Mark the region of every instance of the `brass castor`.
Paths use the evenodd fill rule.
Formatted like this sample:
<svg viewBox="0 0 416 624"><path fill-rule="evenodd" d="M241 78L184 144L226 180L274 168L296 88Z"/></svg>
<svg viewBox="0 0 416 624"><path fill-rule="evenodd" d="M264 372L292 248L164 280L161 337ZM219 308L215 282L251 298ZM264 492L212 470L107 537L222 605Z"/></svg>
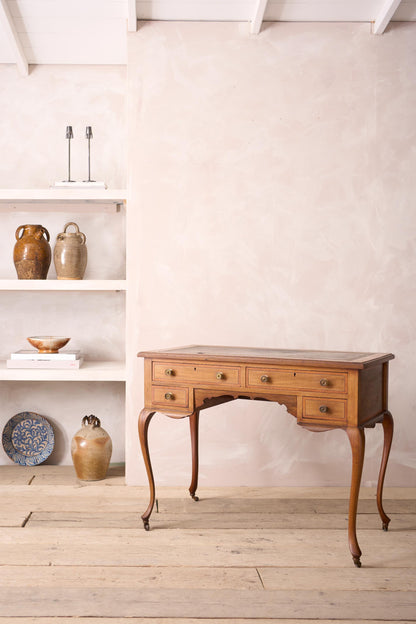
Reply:
<svg viewBox="0 0 416 624"><path fill-rule="evenodd" d="M382 526L383 531L388 531L388 523L384 523L383 521Z"/></svg>
<svg viewBox="0 0 416 624"><path fill-rule="evenodd" d="M354 557L353 555L353 560L355 567L360 568L361 566L361 564L360 557Z"/></svg>
<svg viewBox="0 0 416 624"><path fill-rule="evenodd" d="M150 530L150 526L148 521L147 520L143 520L144 528L147 532L148 531Z"/></svg>

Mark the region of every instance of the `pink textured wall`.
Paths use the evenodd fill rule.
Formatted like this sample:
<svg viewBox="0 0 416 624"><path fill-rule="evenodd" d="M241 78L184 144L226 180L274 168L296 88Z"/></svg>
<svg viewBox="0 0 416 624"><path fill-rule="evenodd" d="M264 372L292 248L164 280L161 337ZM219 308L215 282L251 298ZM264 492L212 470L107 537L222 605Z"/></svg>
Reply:
<svg viewBox="0 0 416 624"><path fill-rule="evenodd" d="M158 348L194 343L325 349L391 351L398 357L391 364L391 408L396 418L396 433L387 484L415 486L415 401L416 223L414 201L416 194L416 24L395 24L381 37L372 36L366 24L266 24L260 36L250 36L248 24L204 23L144 23L130 36L128 57L130 216L132 300L136 332L131 338L130 356L140 348ZM337 485L349 482L350 448L344 432L313 434L297 427L293 418L276 405L239 401L201 413L201 485ZM188 485L190 460L188 423L155 416L150 427L150 441L157 483ZM135 414L128 426L132 433L127 445L129 483L147 483L138 449ZM373 484L377 475L382 434L380 426L367 432L367 455L363 484ZM139 380L133 399L139 410L143 399Z"/></svg>

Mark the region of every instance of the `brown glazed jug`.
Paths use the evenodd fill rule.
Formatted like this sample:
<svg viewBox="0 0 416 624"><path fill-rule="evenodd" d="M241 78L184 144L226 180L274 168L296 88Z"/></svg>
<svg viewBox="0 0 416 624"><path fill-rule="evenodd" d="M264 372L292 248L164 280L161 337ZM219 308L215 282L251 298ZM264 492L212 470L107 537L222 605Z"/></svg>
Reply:
<svg viewBox="0 0 416 624"><path fill-rule="evenodd" d="M51 249L49 244L50 236L48 230L41 225L28 225L20 225L16 231L15 236L17 241L15 244L13 257L18 279L46 279L51 260Z"/></svg>
<svg viewBox="0 0 416 624"><path fill-rule="evenodd" d="M86 237L84 233L80 232L77 223L70 222L65 225L63 232L58 234L54 250L54 261L57 278L63 280L79 280L83 278L87 263L87 256ZM70 228L75 228L74 232L66 231Z"/></svg>
<svg viewBox="0 0 416 624"><path fill-rule="evenodd" d="M82 428L74 435L71 445L71 452L76 474L79 480L90 481L101 480L105 478L109 465L112 452L112 442L110 436L101 426L100 419L93 415L89 415L82 418Z"/></svg>

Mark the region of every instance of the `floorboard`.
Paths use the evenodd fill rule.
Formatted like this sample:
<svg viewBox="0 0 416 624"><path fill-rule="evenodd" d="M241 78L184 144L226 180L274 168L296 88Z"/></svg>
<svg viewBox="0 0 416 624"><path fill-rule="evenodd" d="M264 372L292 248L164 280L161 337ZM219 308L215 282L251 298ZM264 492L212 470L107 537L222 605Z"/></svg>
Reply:
<svg viewBox="0 0 416 624"><path fill-rule="evenodd" d="M37 566L35 570L32 566L0 566L0 588L9 587L28 586L39 588L63 588L68 587L91 588L126 588L130 589L145 588L174 588L183 589L189 587L196 589L216 589L260 590L264 587L256 568L192 567L159 567L83 566Z"/></svg>
<svg viewBox="0 0 416 624"><path fill-rule="evenodd" d="M249 529L286 529L295 527L301 529L338 529L347 530L348 514L318 514L296 513L295 519L293 513L266 513L258 514L242 512L222 514L193 511L190 513L167 513L155 514L152 519L153 526L159 529L236 529L240 528ZM27 522L29 527L44 527L49 526L71 528L114 528L133 529L143 526L139 513L107 512L46 512L34 511ZM416 514L390 514L391 522L391 530L404 530L411 531L416 530ZM379 530L380 526L380 517L376 514L361 514L358 518L358 528ZM0 526L21 526L13 524L2 524L0 514Z"/></svg>
<svg viewBox="0 0 416 624"><path fill-rule="evenodd" d="M27 587L22 601L22 588L9 588L0 590L0 615L28 617L36 613L37 617L67 615L74 617L101 617L106 616L121 617L155 617L176 618L180 617L243 618L287 618L342 619L347 616L353 619L369 620L374 619L411 619L416 614L416 596L415 592L360 591L359 600L352 600L351 592L302 590L300 597L298 590L286 591L275 590L261 591L195 589L139 588L130 589L120 588L62 588L56 589Z"/></svg>
<svg viewBox="0 0 416 624"><path fill-rule="evenodd" d="M359 624L363 622L362 618L358 620L344 619L340 620L314 619L309 619L251 618L160 618L148 618L134 617L130 618L116 617L79 617L75 618L62 616L57 617L42 617L41 624ZM0 624L39 624L41 618L33 617L0 617ZM412 624L415 620L371 620L371 624Z"/></svg>

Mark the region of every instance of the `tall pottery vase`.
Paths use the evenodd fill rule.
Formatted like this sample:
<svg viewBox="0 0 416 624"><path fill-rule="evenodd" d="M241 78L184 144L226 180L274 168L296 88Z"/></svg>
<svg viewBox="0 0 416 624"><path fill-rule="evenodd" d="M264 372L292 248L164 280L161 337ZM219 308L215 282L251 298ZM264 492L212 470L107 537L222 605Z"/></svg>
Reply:
<svg viewBox="0 0 416 624"><path fill-rule="evenodd" d="M112 442L110 436L101 426L100 419L93 415L89 415L82 418L82 427L74 436L72 440L71 449L72 458L78 479L85 481L92 481L101 480L105 478L109 465L112 452Z"/></svg>
<svg viewBox="0 0 416 624"><path fill-rule="evenodd" d="M49 244L50 236L48 230L41 225L33 225L27 224L18 227L15 234L16 240L13 257L18 279L46 279L51 261L51 249Z"/></svg>
<svg viewBox="0 0 416 624"><path fill-rule="evenodd" d="M79 280L83 278L87 263L87 256L86 237L84 233L80 232L77 223L70 222L65 225L63 232L58 234L54 250L54 263L58 280ZM68 231L69 228L74 228L75 231Z"/></svg>

